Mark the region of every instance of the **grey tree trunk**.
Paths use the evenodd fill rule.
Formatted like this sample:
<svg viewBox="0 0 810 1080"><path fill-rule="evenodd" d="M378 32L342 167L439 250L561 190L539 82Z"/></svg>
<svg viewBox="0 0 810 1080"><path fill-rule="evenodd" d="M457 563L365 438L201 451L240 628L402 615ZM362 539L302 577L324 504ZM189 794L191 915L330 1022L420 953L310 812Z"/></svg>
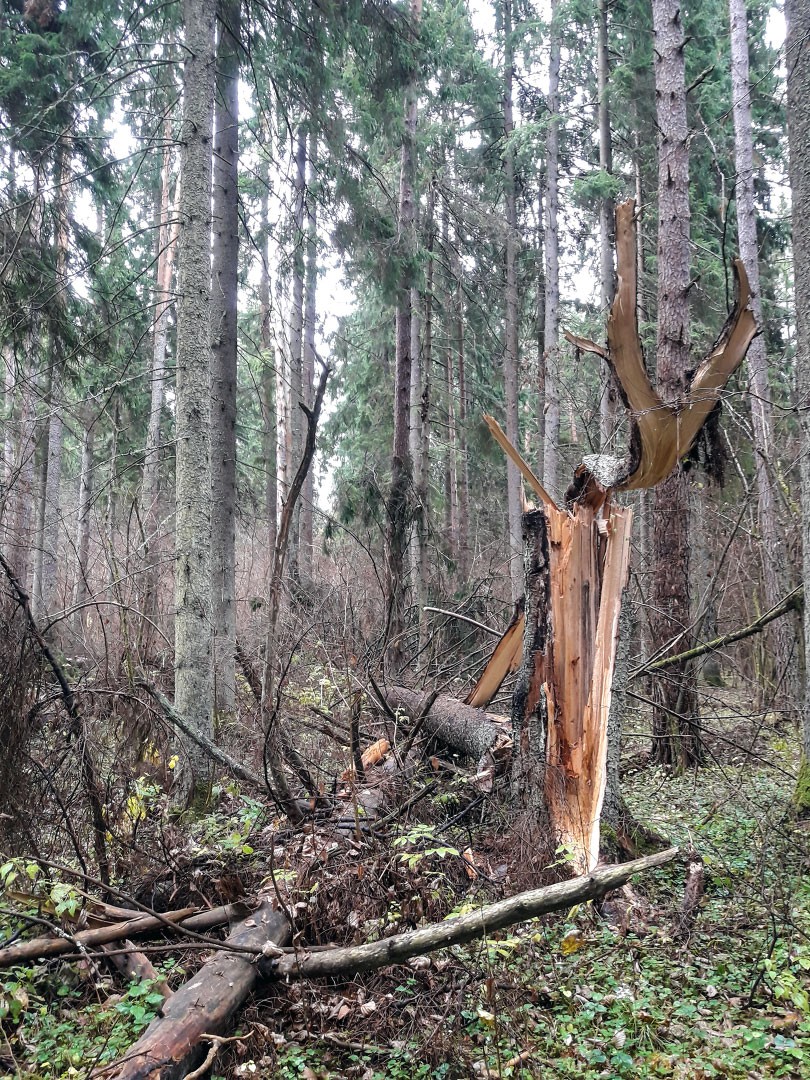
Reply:
<svg viewBox="0 0 810 1080"><path fill-rule="evenodd" d="M394 405L394 433L391 466L391 486L388 501L387 571L388 641L388 664L391 672L400 672L405 660L403 634L405 626L406 592L405 570L411 505L412 467L409 442L412 346L411 339L411 291L415 284L414 261L416 250L415 219L415 138L417 119L416 67L414 65L405 90L404 125L400 161L400 184L398 214L398 234L403 264L397 291ZM410 32L417 40L420 31L422 0L410 0Z"/></svg>
<svg viewBox="0 0 810 1080"><path fill-rule="evenodd" d="M683 396L688 386L690 254L689 157L685 78L685 40L679 0L653 0L656 102L659 133L658 320L657 345L658 388L666 403ZM689 511L687 478L680 467L656 489L653 517L654 604L651 632L653 650L664 649L669 641L677 637L680 651L689 646L690 609L689 602ZM692 671L682 664L664 680L654 679L653 754L656 761L685 767L701 760L701 741L696 723L697 702Z"/></svg>
<svg viewBox="0 0 810 1080"><path fill-rule="evenodd" d="M430 406L433 333L433 303L434 271L433 260L435 219L435 190L432 183L428 191L425 229L426 233L427 264L425 294L423 301L416 290L412 290L412 316L411 339L414 347L411 376L411 423L410 446L414 472L415 520L413 540L412 571L416 603L418 609L420 658L427 642L428 628L426 614L423 609L429 600L428 583L428 553L430 442L429 414ZM423 335L419 333L421 320L424 326Z"/></svg>
<svg viewBox="0 0 810 1080"><path fill-rule="evenodd" d="M597 0L598 26L597 58L599 162L601 171L609 176L613 173L612 144L608 91L609 77L608 26L608 0ZM615 245L614 224L615 207L613 198L606 196L599 200L600 244L600 289L601 307L607 316L613 301L615 290L613 251ZM617 398L615 384L607 360L601 359L600 424L600 441L603 452L610 446L616 426Z"/></svg>
<svg viewBox="0 0 810 1080"><path fill-rule="evenodd" d="M259 293L260 313L260 342L262 351L261 402L263 422L263 463L265 470L265 515L267 523L267 542L270 564L275 550L277 533L278 491L276 424L276 396L274 382L273 344L271 329L269 251L270 241L268 215L269 163L265 161L262 179L261 217L262 239L260 248L262 263L260 273Z"/></svg>
<svg viewBox="0 0 810 1080"><path fill-rule="evenodd" d="M48 411L44 498L44 514L41 538L41 564L39 586L36 596L37 617L41 621L46 620L54 608L59 562L59 541L63 526L61 508L61 490L64 435L64 366L61 323L64 317L65 292L67 288L68 228L68 195L70 176L70 155L66 145L61 138L56 147L53 181L54 189L53 211L54 215L55 278L50 331L51 365Z"/></svg>
<svg viewBox="0 0 810 1080"><path fill-rule="evenodd" d="M142 622L139 636L142 654L148 658L152 641L152 625L158 614L158 579L159 561L161 425L165 396L167 343L169 314L173 299L172 282L179 230L179 218L172 221L171 192L171 126L168 120L164 126L164 149L158 217L158 248L156 268L155 311L150 379L150 405L142 474L140 509L142 543L139 555L142 568L140 588L141 606L146 618ZM180 198L180 182L178 178L175 190L175 207Z"/></svg>
<svg viewBox="0 0 810 1080"><path fill-rule="evenodd" d="M810 595L810 414L807 407L810 400L810 6L803 0L786 0L785 9L787 18L788 124L792 202L794 277L796 320L798 415L801 421L801 489L803 556L802 571L806 597ZM802 758L795 796L797 806L802 816L810 815L810 664L806 664L802 715ZM804 602L804 635L806 656L810 656L810 603Z"/></svg>
<svg viewBox="0 0 810 1080"><path fill-rule="evenodd" d="M295 146L293 184L294 198L293 221L293 273L289 336L289 410L287 419L289 427L288 440L293 454L287 466L290 483L296 471L303 449L303 415L299 404L304 400L303 379L304 294L305 274L305 236L304 229L306 182L307 134L302 123L298 129ZM295 507L289 545L288 565L291 576L296 580L300 572L301 507L299 499Z"/></svg>
<svg viewBox="0 0 810 1080"><path fill-rule="evenodd" d="M74 613L73 618L73 631L78 643L83 644L86 622L86 605L89 595L88 564L92 505L95 432L95 418L87 415L82 430L81 459L77 511L77 523L75 544L77 561L77 575L73 598Z"/></svg>
<svg viewBox="0 0 810 1080"><path fill-rule="evenodd" d="M551 25L548 102L549 117L546 141L545 248L545 315L544 334L545 356L544 384L545 396L545 418L543 464L543 486L554 498L557 494L559 463L560 406L559 393L559 242L558 235L559 179L559 129L560 115L559 82L561 52L560 35L558 24L558 0L551 0Z"/></svg>
<svg viewBox="0 0 810 1080"><path fill-rule="evenodd" d="M214 705L217 713L229 714L234 711L236 695L236 494L237 291L239 250L238 189L238 161L240 0L220 0L217 60L217 90L214 126L213 186L212 353L211 386L211 474L212 510L211 535L213 640Z"/></svg>
<svg viewBox="0 0 810 1080"><path fill-rule="evenodd" d="M545 226L544 193L545 185L545 168L543 164L538 201L537 252L537 291L535 309L537 348L537 442L536 473L539 478L544 476L545 408L545 321L546 309L545 252L544 236Z"/></svg>
<svg viewBox="0 0 810 1080"><path fill-rule="evenodd" d="M425 478L422 454L422 390L423 386L421 340L421 299L418 289L412 288L411 293L411 346L409 450L413 468L414 514L413 528L410 542L411 586L418 619L420 649L425 633L426 615L423 609L427 601L425 572L426 564L424 517L425 508L422 499Z"/></svg>
<svg viewBox="0 0 810 1080"><path fill-rule="evenodd" d="M39 367L39 350L40 318L36 305L32 303L29 312L29 324L27 330L22 385L19 392L18 435L14 460L13 476L10 480L11 496L9 535L11 548L8 559L17 580L26 588L31 567L30 556L34 541L34 519L33 514L35 483L35 464L37 444L36 406L37 396L36 374ZM34 169L32 203L27 225L32 251L37 252L41 243L42 213L42 168Z"/></svg>
<svg viewBox="0 0 810 1080"><path fill-rule="evenodd" d="M303 399L308 408L312 408L314 387L318 267L317 206L314 194L314 185L317 174L318 140L314 128L308 136L309 180L306 202L306 267L302 361L302 383ZM312 576L313 559L314 503L314 463L306 475L302 494L300 526L300 573L304 582L309 582Z"/></svg>
<svg viewBox="0 0 810 1080"><path fill-rule="evenodd" d="M514 55L512 15L512 0L503 0L502 15L504 42L504 134L506 141L504 157L504 179L506 218L505 270L505 330L503 367L504 375L506 435L514 447L520 447L519 418L519 344L517 274L516 263L518 240L514 153L511 141L514 129L513 105ZM513 462L507 461L507 497L512 598L515 602L523 593L522 491L520 474Z"/></svg>
<svg viewBox="0 0 810 1080"><path fill-rule="evenodd" d="M764 334L752 341L747 354L755 465L766 610L774 607L791 588L783 531L778 522L772 468L777 456L773 435L773 420ZM729 0L733 106L735 137L736 190L735 195L740 255L745 265L752 293L752 304L758 323L762 327L762 313L754 187L753 148L747 24L745 0ZM776 707L788 718L798 716L800 697L798 654L795 620L789 618L775 621L768 632L773 659L772 684L777 688Z"/></svg>
<svg viewBox="0 0 810 1080"><path fill-rule="evenodd" d="M176 425L177 429L176 488L175 709L198 731L209 739L213 737L211 593L210 352L210 274L212 130L215 81L215 28L216 0L184 0L185 43L181 222L178 267ZM210 792L211 761L193 740L185 740L175 773L174 802L181 807L208 800Z"/></svg>

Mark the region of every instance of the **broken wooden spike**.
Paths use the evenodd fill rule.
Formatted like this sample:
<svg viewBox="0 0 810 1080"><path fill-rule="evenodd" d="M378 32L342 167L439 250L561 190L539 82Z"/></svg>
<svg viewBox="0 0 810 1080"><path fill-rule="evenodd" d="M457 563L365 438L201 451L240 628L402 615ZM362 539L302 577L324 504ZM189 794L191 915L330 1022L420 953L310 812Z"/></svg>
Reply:
<svg viewBox="0 0 810 1080"><path fill-rule="evenodd" d="M488 414L482 415L491 433L509 458L517 467L529 486L539 497L544 504L556 507L556 503L544 488L528 464L516 448L511 443L496 420Z"/></svg>
<svg viewBox="0 0 810 1080"><path fill-rule="evenodd" d="M519 667L522 654L523 634L525 625L523 599L517 603L509 625L501 637L475 686L465 700L464 704L479 708L484 708L489 705L498 692L505 678Z"/></svg>

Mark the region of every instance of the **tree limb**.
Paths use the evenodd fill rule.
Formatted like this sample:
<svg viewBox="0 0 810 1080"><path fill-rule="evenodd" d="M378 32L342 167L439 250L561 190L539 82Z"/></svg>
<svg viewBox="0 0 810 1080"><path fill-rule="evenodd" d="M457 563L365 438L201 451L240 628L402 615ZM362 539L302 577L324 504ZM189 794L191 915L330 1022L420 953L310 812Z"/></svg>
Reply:
<svg viewBox="0 0 810 1080"><path fill-rule="evenodd" d="M193 727L182 717L164 695L146 680L138 680L136 685L144 689L160 706L162 710L171 723L206 752L210 758L227 769L235 776L257 790L266 793L268 789L262 778L225 752Z"/></svg>
<svg viewBox="0 0 810 1080"><path fill-rule="evenodd" d="M591 874L521 894L482 908L477 911L409 932L362 945L313 953L305 951L269 960L258 959L261 973L276 979L330 977L361 973L454 945L468 942L497 930L555 911L598 898L626 883L634 874L667 864L678 856L679 848L670 849L626 863L596 869Z"/></svg>
<svg viewBox="0 0 810 1080"><path fill-rule="evenodd" d="M800 585L793 590L775 606L745 627L718 637L708 642L676 655L665 657L642 665L630 674L630 679L680 663L691 660L728 645L755 635L763 630L766 626L790 611L801 611L804 599L804 587Z"/></svg>

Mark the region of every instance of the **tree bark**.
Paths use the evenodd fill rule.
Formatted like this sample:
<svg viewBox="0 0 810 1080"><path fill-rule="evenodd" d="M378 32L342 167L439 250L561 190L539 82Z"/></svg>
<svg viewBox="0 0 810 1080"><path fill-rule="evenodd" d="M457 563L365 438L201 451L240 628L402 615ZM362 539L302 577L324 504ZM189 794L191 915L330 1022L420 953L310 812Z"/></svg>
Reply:
<svg viewBox="0 0 810 1080"><path fill-rule="evenodd" d="M51 370L49 380L48 413L43 516L39 589L35 594L37 616L43 626L54 607L59 563L59 541L63 526L61 504L61 492L64 437L64 400L65 364L62 354L62 325L65 315L65 294L68 287L68 194L70 178L70 152L61 137L57 142L53 177L54 193L54 236L55 272L53 304L50 319Z"/></svg>
<svg viewBox="0 0 810 1080"><path fill-rule="evenodd" d="M394 406L394 433L391 463L391 485L388 500L387 559L387 661L390 672L399 672L405 664L404 641L406 598L405 561L411 513L412 464L409 444L411 364L412 360L411 323L411 291L415 284L416 237L415 230L415 139L417 120L417 71L414 65L405 90L404 125L400 161L400 183L398 213L399 256L402 261L397 289ZM410 0L410 33L417 40L420 32L422 0Z"/></svg>
<svg viewBox="0 0 810 1080"><path fill-rule="evenodd" d="M690 256L689 157L684 54L686 43L679 0L653 0L657 121L659 129L658 318L657 349L658 383L662 398L669 403L684 397L688 388ZM688 483L678 464L657 488L653 516L654 605L652 620L653 648L663 648L674 637L688 643L690 620L689 571L689 520ZM693 673L687 665L676 667L665 680L655 680L652 693L657 704L653 718L653 757L657 762L685 767L700 763L703 755L697 719L698 706Z"/></svg>
<svg viewBox="0 0 810 1080"><path fill-rule="evenodd" d="M219 1036L226 1030L234 1013L252 990L258 978L257 966L248 952L224 953L220 951L166 1001L160 1016L155 1019L137 1041L115 1065L105 1068L104 1075L109 1080L180 1080L205 1057L204 1036ZM236 926L226 940L226 944L243 949L254 949L257 955L267 943L273 948L286 944L290 936L290 927L286 915L274 910L270 900L264 900L255 912Z"/></svg>
<svg viewBox="0 0 810 1080"><path fill-rule="evenodd" d="M597 0L598 39L597 44L598 126L600 171L607 176L613 176L612 143L608 89L610 71L608 45L608 0ZM613 198L604 195L599 201L600 245L600 297L603 311L609 312L615 293L613 254L615 239L614 223L615 209ZM600 442L603 452L610 446L615 431L617 402L615 383L608 363L602 359L601 366L600 418Z"/></svg>
<svg viewBox="0 0 810 1080"><path fill-rule="evenodd" d="M289 426L288 439L291 455L288 459L288 482L290 486L303 449L303 417L299 405L303 400L304 289L306 265L305 255L306 241L304 223L306 204L306 179L307 133L302 121L297 130L293 166L293 272L289 335L289 385L287 391L289 406L287 421ZM299 579L300 527L301 520L300 502L296 499L291 525L288 556L289 573L293 580ZM288 488L285 492L285 504L289 494Z"/></svg>
<svg viewBox="0 0 810 1080"><path fill-rule="evenodd" d="M202 735L213 738L211 610L212 581L210 555L211 531L210 412L210 306L211 165L215 68L214 48L216 0L184 0L185 44L181 222L178 270L176 429L176 496L175 707ZM177 806L187 806L197 800L208 802L212 772L210 760L193 741L185 739L178 764L173 799Z"/></svg>
<svg viewBox="0 0 810 1080"><path fill-rule="evenodd" d="M510 746L510 732L507 720L440 694L432 703L425 714L421 729L429 738L434 738L444 746L476 762L480 762L488 752L503 752ZM425 705L429 703L429 696L401 686L389 686L383 691L386 703L391 710L405 712L413 722L421 716Z"/></svg>
<svg viewBox="0 0 810 1080"><path fill-rule="evenodd" d="M305 202L306 210L306 265L302 359L302 379L303 401L310 409L313 403L316 351L315 342L317 307L318 259L317 210L314 188L317 172L318 144L317 134L314 128L309 132L308 141L309 175L310 179ZM301 499L300 536L300 556L299 561L301 578L305 584L311 582L313 569L314 485L314 468L310 468L307 474Z"/></svg>
<svg viewBox="0 0 810 1080"><path fill-rule="evenodd" d="M260 390L263 425L263 463L265 471L265 513L267 524L267 548L271 564L275 549L277 533L278 493L277 415L280 405L275 381L270 300L270 269L269 190L270 186L269 161L265 160L262 167L261 225L259 301L260 307L260 341L262 352L262 369Z"/></svg>
<svg viewBox="0 0 810 1080"><path fill-rule="evenodd" d="M506 143L504 155L504 182L506 213L504 359L503 359L506 427L507 437L514 446L519 446L519 320L516 259L518 244L518 230L514 151L512 140L514 129L513 106L514 60L512 0L502 0L502 12L504 47L504 132ZM523 591L521 524L522 496L520 475L512 462L507 460L507 496L512 598L515 603Z"/></svg>
<svg viewBox="0 0 810 1080"><path fill-rule="evenodd" d="M545 253L545 363L544 378L545 400L545 421L542 481L545 488L554 497L557 493L559 462L560 411L559 388L559 239L558 235L559 179L559 134L560 114L559 81L561 53L558 0L551 0L551 19L548 106L549 115L546 139L546 208L544 247Z"/></svg>
<svg viewBox="0 0 810 1080"><path fill-rule="evenodd" d="M753 435L754 464L757 489L763 575L766 606L772 608L789 589L790 577L783 531L778 522L772 470L776 458L771 397L768 376L765 336L761 333L752 343L748 352L749 385ZM732 92L735 138L736 187L735 196L740 256L745 264L752 293L751 303L758 325L762 329L762 314L754 185L753 148L747 22L745 0L729 0ZM800 711L799 668L795 621L788 619L778 621L768 635L773 664L770 674L775 692L774 706L787 718L797 718Z"/></svg>
<svg viewBox="0 0 810 1080"><path fill-rule="evenodd" d="M213 267L212 271L211 472L212 515L211 534L214 706L217 713L233 713L236 697L235 664L236 642L236 423L238 267L239 259L238 164L240 0L219 0L219 19L213 165Z"/></svg>
<svg viewBox="0 0 810 1080"><path fill-rule="evenodd" d="M73 598L73 605L76 610L73 617L73 631L79 643L83 643L85 624L85 606L89 593L89 550L93 486L94 452L96 418L87 416L82 427L81 460L77 509L76 549L77 565L77 575Z"/></svg>
<svg viewBox="0 0 810 1080"><path fill-rule="evenodd" d="M148 659L152 643L152 624L158 615L158 583L159 559L161 424L165 397L168 324L173 297L172 282L180 225L178 215L172 223L171 188L172 141L171 123L167 117L163 130L164 146L158 224L154 327L150 376L150 404L141 485L140 515L143 540L140 555L143 571L140 589L142 609L147 618L141 621L139 633L142 655ZM175 207L179 201L180 182L178 178L175 190Z"/></svg>
<svg viewBox="0 0 810 1080"><path fill-rule="evenodd" d="M810 593L810 410L810 255L810 7L802 0L787 0L785 7L788 28L786 52L788 77L788 128L792 206L795 304L796 308L796 357L798 414L801 426L801 490L803 551L802 574L806 598ZM810 815L810 664L806 664L802 722L802 756L795 796L798 811L804 816ZM804 608L804 629L805 655L810 657L810 603L806 602Z"/></svg>

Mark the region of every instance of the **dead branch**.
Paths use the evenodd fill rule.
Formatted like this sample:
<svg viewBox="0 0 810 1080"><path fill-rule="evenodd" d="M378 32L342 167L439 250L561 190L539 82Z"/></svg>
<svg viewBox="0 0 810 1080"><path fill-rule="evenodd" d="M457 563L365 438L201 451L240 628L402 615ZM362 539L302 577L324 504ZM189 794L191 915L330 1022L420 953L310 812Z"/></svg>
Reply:
<svg viewBox="0 0 810 1080"><path fill-rule="evenodd" d="M457 620L462 621L479 629L495 637L501 637L501 631L461 613L442 608L427 605L423 607L423 611L433 613L444 615Z"/></svg>
<svg viewBox="0 0 810 1080"><path fill-rule="evenodd" d="M711 652L717 651L725 646L758 634L773 621L792 611L801 611L804 603L804 587L800 585L792 591L775 606L745 627L718 637L708 642L676 655L668 656L644 664L630 674L630 679L683 662L691 660Z"/></svg>
<svg viewBox="0 0 810 1080"><path fill-rule="evenodd" d="M195 913L194 907L173 912L146 914L129 913L131 917L115 923L72 934L65 932L63 937L50 935L28 940L0 950L0 968L35 959L72 954L77 948L82 952L132 936L140 936L162 930L166 930L196 939L207 947L212 943L203 936L207 931L245 916L246 906L242 903L234 903Z"/></svg>
<svg viewBox="0 0 810 1080"><path fill-rule="evenodd" d="M177 711L167 698L150 683L144 680L138 680L136 685L146 690L160 706L166 716L174 726L203 749L213 760L225 768L238 778L257 790L266 793L267 787L263 780L255 773L221 749L204 735L191 726Z"/></svg>
<svg viewBox="0 0 810 1080"><path fill-rule="evenodd" d="M27 940L0 950L0 969L37 959L42 959L72 952L78 947L83 950L90 949L126 938L171 927L175 923L181 924L198 911L191 907L157 916L138 916L119 923L71 934L65 933L63 937L45 936Z"/></svg>
<svg viewBox="0 0 810 1080"><path fill-rule="evenodd" d="M634 875L672 862L680 854L677 848L670 849L626 863L597 869L588 875L521 894L487 906L469 914L367 944L313 953L305 951L269 960L258 959L263 974L276 979L313 978L354 975L472 940L520 922L601 897L624 884Z"/></svg>
<svg viewBox="0 0 810 1080"><path fill-rule="evenodd" d="M303 454L283 507L279 524L269 588L269 608L267 638L265 658L265 674L262 701L266 705L272 695L273 669L277 644L277 634L280 605L281 586L289 544L289 536L295 508L315 454L317 428L326 387L331 368L324 363L316 391L312 409L307 408L303 403L299 403L307 421L307 433Z"/></svg>
<svg viewBox="0 0 810 1080"><path fill-rule="evenodd" d="M83 718L78 707L73 690L62 668L39 629L31 609L29 596L16 577L12 568L0 552L0 563L27 621L30 632L50 667L59 685L65 709L69 717L71 734L78 740L81 772L92 820L95 852L100 877L106 889L110 882L110 874L106 840L107 828L104 816L102 789L87 741Z"/></svg>

